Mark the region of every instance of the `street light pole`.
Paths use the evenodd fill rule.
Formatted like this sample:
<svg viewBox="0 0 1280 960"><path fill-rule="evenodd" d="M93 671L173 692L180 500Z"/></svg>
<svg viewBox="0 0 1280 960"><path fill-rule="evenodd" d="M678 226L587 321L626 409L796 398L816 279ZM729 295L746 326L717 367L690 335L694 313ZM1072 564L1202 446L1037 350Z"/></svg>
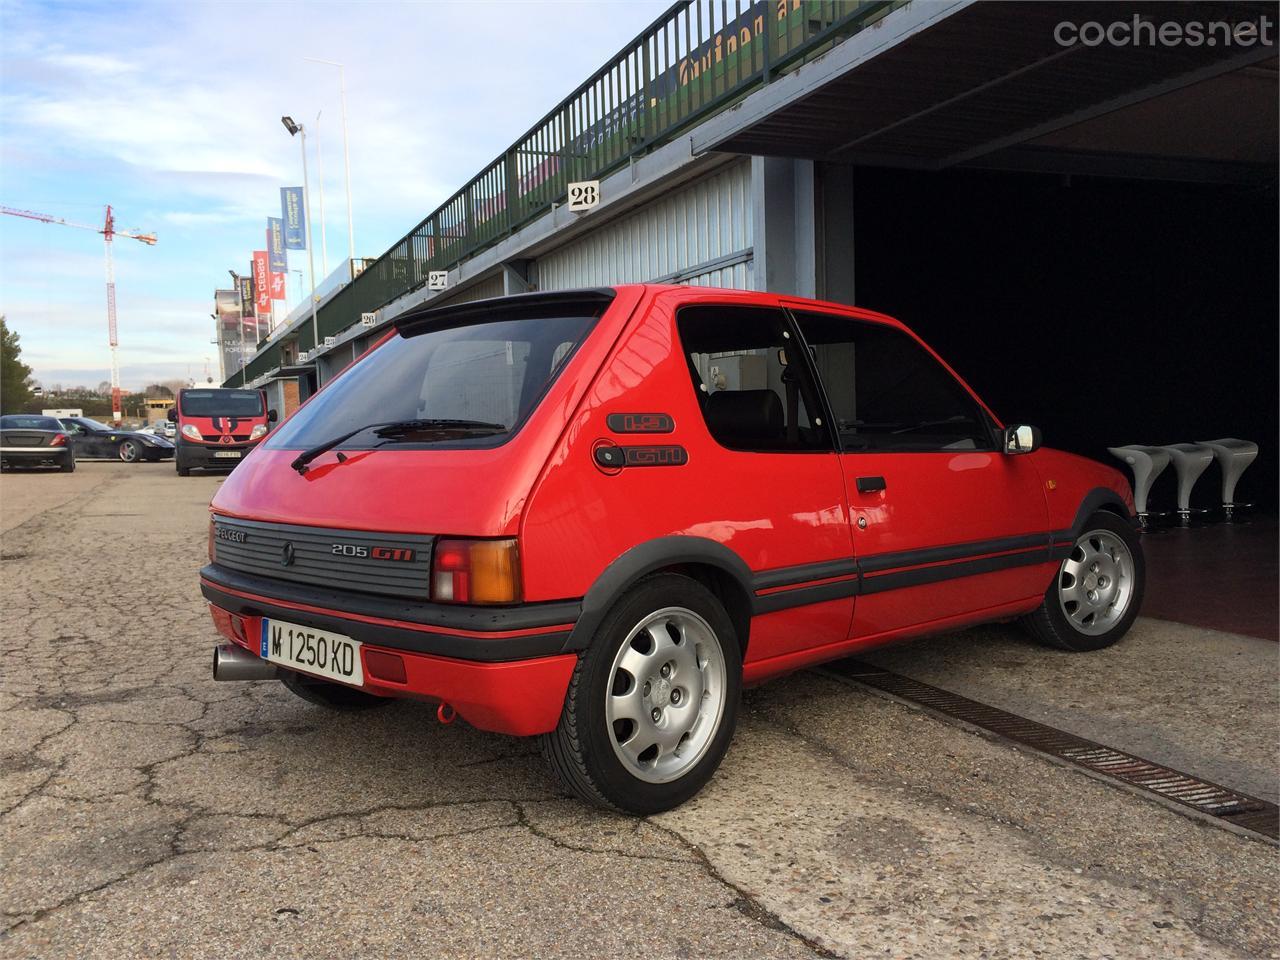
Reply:
<svg viewBox="0 0 1280 960"><path fill-rule="evenodd" d="M322 258L322 277L328 278L327 255L327 243L323 186L324 181L322 149L320 135L320 122L322 111L317 113L315 128L315 135L317 151L319 203L319 223L321 236Z"/></svg>
<svg viewBox="0 0 1280 960"><path fill-rule="evenodd" d="M311 307L314 351L320 344L318 329L317 309L315 291L314 254L312 214L309 201L309 183L306 150L306 135L304 125L295 123L291 117L285 116L280 119L291 136L301 134L302 163L304 176L304 204L307 222L307 244L311 292Z"/></svg>
<svg viewBox="0 0 1280 960"><path fill-rule="evenodd" d="M351 190L348 130L347 125L347 113L345 93L345 68L343 64L317 58L306 57L305 60L339 68L344 154L345 182L348 226L349 260L355 260Z"/></svg>

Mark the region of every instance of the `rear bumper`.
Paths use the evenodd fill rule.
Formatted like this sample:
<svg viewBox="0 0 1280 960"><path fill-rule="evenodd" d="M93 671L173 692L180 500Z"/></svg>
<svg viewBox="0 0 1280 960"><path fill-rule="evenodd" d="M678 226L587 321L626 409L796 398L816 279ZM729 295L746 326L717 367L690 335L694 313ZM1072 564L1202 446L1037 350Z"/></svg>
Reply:
<svg viewBox="0 0 1280 960"><path fill-rule="evenodd" d="M364 641L361 650L364 682L359 688L377 696L418 699L449 704L467 722L480 729L509 735L528 736L549 732L558 724L566 692L577 658L572 654L558 654L504 662L482 662L415 652L406 649ZM263 614L270 615L269 604L260 604L262 612L234 614L211 600L210 609L215 626L224 637L257 656L261 652L253 640L260 636ZM404 664L403 682L373 676L368 656L372 652L394 655ZM346 634L359 640L360 622L342 620L340 616L326 616L322 629L338 629L333 622L346 623ZM319 626L315 614L288 608L283 617L291 622Z"/></svg>
<svg viewBox="0 0 1280 960"><path fill-rule="evenodd" d="M0 447L0 459L6 461L30 463L44 462L49 463L66 463L73 459L73 451L68 447Z"/></svg>

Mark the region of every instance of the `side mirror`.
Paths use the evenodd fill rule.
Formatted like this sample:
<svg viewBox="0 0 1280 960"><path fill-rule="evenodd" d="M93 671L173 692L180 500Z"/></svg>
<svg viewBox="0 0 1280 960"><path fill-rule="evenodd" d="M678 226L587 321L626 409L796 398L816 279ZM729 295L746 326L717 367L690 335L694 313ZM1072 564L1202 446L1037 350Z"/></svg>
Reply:
<svg viewBox="0 0 1280 960"><path fill-rule="evenodd" d="M275 423L278 419L278 415L276 409L269 409L267 415L268 422Z"/></svg>
<svg viewBox="0 0 1280 960"><path fill-rule="evenodd" d="M1003 435L1004 453L1012 455L1030 453L1040 448L1042 444L1042 436L1040 430L1036 427L1024 424L1006 427Z"/></svg>
<svg viewBox="0 0 1280 960"><path fill-rule="evenodd" d="M170 407L167 412L167 420L176 423L178 420L178 412L176 406L174 407Z"/></svg>

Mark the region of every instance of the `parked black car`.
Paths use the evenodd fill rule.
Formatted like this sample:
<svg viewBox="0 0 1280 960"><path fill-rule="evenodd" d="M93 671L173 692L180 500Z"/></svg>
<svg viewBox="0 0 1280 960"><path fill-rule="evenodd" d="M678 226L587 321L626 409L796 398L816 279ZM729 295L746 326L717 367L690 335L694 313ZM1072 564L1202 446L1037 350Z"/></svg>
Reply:
<svg viewBox="0 0 1280 960"><path fill-rule="evenodd" d="M69 434L57 419L40 415L11 414L0 417L0 468L18 465L56 465L64 472L72 472L75 468L75 455Z"/></svg>
<svg viewBox="0 0 1280 960"><path fill-rule="evenodd" d="M164 437L125 430L117 430L99 422L85 417L64 417L59 420L70 436L75 455L80 458L103 458L118 459L124 462L153 461L173 458L175 445Z"/></svg>

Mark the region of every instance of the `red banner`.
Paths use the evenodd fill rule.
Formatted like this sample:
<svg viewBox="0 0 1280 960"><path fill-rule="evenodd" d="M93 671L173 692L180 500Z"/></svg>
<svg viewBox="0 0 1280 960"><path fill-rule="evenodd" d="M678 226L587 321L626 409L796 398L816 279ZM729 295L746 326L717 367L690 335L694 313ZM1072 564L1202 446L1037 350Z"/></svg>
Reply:
<svg viewBox="0 0 1280 960"><path fill-rule="evenodd" d="M286 275L283 273L270 273L270 299L275 300L282 300L286 299Z"/></svg>
<svg viewBox="0 0 1280 960"><path fill-rule="evenodd" d="M253 251L253 269L255 300L255 309L260 319L265 319L271 309L271 285L269 275L268 255L266 250Z"/></svg>

